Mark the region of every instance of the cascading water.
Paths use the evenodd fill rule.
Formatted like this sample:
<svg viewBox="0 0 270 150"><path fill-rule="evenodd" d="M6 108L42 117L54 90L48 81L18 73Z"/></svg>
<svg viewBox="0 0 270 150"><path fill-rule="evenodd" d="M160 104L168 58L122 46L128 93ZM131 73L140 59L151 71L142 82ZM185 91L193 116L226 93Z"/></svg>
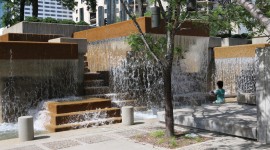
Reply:
<svg viewBox="0 0 270 150"><path fill-rule="evenodd" d="M58 98L76 95L77 93L77 83L78 79L77 74L78 64L78 60L23 60L13 59L13 54L11 49L10 52L10 60L0 60L0 104L1 108L0 115L0 140L3 139L15 137L17 136L17 126L16 122L18 117L26 115L30 115L34 116L34 124L35 132L44 132L45 128L45 123L47 123L49 119L45 107L45 102L53 98Z"/></svg>
<svg viewBox="0 0 270 150"><path fill-rule="evenodd" d="M161 69L144 55L137 53L133 53L124 38L119 38L115 39L106 40L94 43L89 43L88 53L88 57L93 68L97 68L98 64L103 64L103 68L95 69L94 70L106 69L110 71L111 75L111 82L110 80L111 91L115 93L124 93L129 95L115 98L118 100L131 99L137 99L137 106L147 106L148 108L157 107L162 107L163 97L163 81L161 77ZM205 101L205 95L207 92L207 78L209 61L208 54L208 49L209 37L180 36L176 36L174 45L182 47L183 51L187 51L184 59L175 58L173 65L172 78L172 84L175 106L190 105L199 104ZM156 38L163 35L152 35ZM106 62L101 62L107 57Z"/></svg>
<svg viewBox="0 0 270 150"><path fill-rule="evenodd" d="M255 93L256 89L255 88L256 81L255 83L255 58L251 58L245 57L247 58L236 58L216 59L215 62L215 70L216 70L214 78L215 78L215 81L222 80L224 81L224 89L226 89L226 93L229 94L237 94L237 92L251 93Z"/></svg>

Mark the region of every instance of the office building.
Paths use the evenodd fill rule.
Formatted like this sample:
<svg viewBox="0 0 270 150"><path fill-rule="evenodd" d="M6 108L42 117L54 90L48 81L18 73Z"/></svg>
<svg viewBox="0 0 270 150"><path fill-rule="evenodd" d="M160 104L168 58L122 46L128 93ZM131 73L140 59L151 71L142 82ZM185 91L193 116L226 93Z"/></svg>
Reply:
<svg viewBox="0 0 270 150"><path fill-rule="evenodd" d="M65 20L63 19L72 20L72 16L73 10L70 10L64 7L58 2L55 0L38 0L38 6L39 4L38 11L38 17L43 19L49 17L59 20ZM32 16L32 6L27 5L26 7L25 5L25 17L29 17Z"/></svg>

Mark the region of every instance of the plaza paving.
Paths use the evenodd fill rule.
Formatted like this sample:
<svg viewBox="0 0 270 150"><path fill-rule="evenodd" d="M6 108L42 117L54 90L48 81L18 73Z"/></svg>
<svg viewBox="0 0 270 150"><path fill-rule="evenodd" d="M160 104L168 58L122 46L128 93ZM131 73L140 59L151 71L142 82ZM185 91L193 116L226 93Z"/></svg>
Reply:
<svg viewBox="0 0 270 150"><path fill-rule="evenodd" d="M3 150L57 150L59 149L64 150L107 150L151 150L155 149L162 150L166 149L158 147L148 144L144 143L139 143L131 139L129 137L143 133L150 132L159 129L165 125L160 123L159 123L157 119L146 119L148 120L136 121L136 125L128 126L124 126L121 124L117 124L81 129L62 132L45 134L41 135L35 137L35 140L26 142L21 142L17 139L12 139L8 140L0 141L0 149ZM192 145L184 147L178 149L190 150L205 149L244 149L242 150L251 149L270 149L270 146L263 145L253 140L249 140L236 137L222 135L220 134L203 131L199 131L194 130L193 132L197 132L202 135L207 136L213 137L213 139L205 142ZM177 130L185 131L190 129L180 127L176 127Z"/></svg>

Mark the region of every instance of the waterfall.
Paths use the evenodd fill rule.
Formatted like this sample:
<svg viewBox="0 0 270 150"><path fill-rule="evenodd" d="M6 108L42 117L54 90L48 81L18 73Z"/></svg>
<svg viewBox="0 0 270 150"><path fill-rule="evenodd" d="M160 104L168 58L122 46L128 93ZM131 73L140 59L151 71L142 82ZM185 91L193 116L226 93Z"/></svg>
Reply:
<svg viewBox="0 0 270 150"><path fill-rule="evenodd" d="M148 108L155 107L163 107L163 82L161 69L150 59L146 56L140 53L133 53L124 38L119 38L117 39L109 39L93 43L89 43L88 54L90 65L90 70L109 70L111 75L110 80L111 91L114 93L123 93L129 95L117 99L137 99L137 106L147 106ZM175 39L175 46L181 46L182 50L186 52L183 59L176 55L173 63L172 80L172 89L175 106L190 105L200 104L205 101L205 96L207 92L207 82L209 60L208 53L208 49L209 37L177 36L176 35ZM153 35L155 39L164 35ZM103 65L96 65L101 64Z"/></svg>

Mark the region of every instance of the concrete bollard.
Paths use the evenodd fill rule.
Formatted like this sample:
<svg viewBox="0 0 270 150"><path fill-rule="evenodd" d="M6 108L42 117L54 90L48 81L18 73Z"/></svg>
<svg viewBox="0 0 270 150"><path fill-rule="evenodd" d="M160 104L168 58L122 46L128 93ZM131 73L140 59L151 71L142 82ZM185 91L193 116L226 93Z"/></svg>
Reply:
<svg viewBox="0 0 270 150"><path fill-rule="evenodd" d="M122 107L122 124L127 125L133 125L134 123L134 110L133 106L126 106Z"/></svg>
<svg viewBox="0 0 270 150"><path fill-rule="evenodd" d="M21 142L22 141L29 141L34 139L34 132L33 121L33 117L31 116L23 116L18 118L18 136Z"/></svg>

